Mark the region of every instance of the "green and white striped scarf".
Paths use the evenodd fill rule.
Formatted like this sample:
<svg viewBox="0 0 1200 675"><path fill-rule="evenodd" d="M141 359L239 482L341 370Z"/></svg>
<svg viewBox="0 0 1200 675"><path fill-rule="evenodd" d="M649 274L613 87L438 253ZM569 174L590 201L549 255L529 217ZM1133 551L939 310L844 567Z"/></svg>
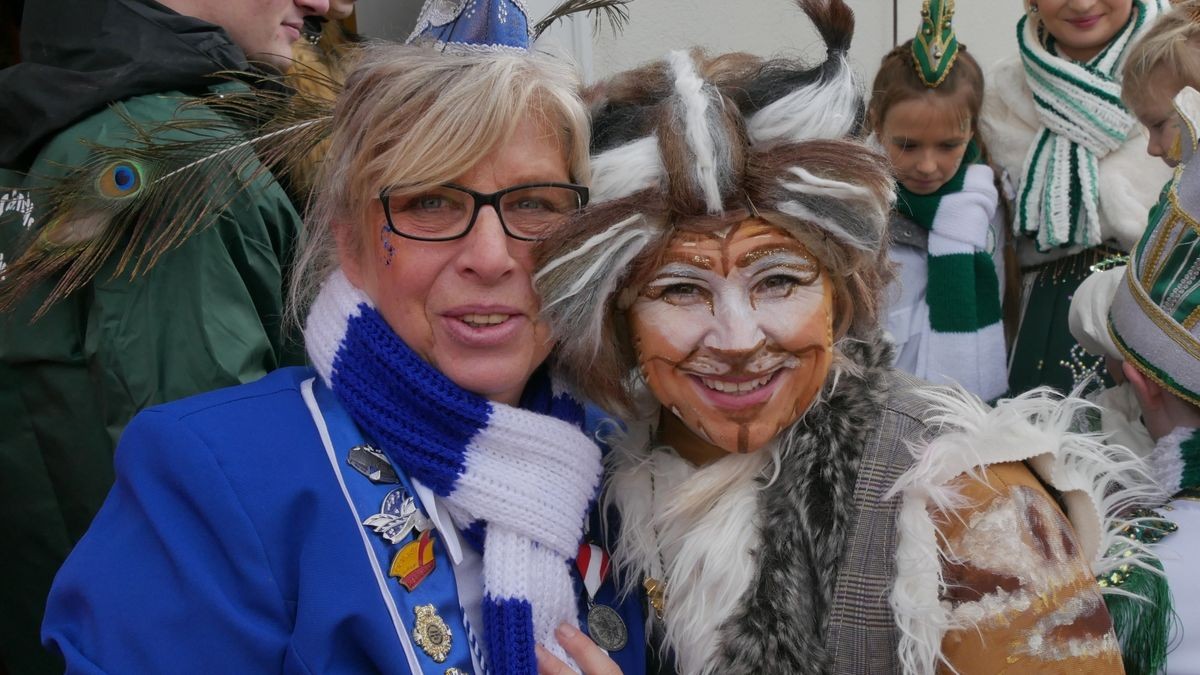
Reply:
<svg viewBox="0 0 1200 675"><path fill-rule="evenodd" d="M1027 156L1017 196L1015 231L1035 239L1039 250L1048 251L1057 247L1099 245L1103 240L1100 227L1098 174L1099 160L1123 145L1137 121L1122 103L1117 75L1128 47L1169 5L1167 0L1135 0L1129 21L1102 52L1083 65L1058 55L1052 36L1044 35L1027 16L1018 21L1017 34L1026 76L1042 126Z"/></svg>
<svg viewBox="0 0 1200 675"><path fill-rule="evenodd" d="M1007 391L1006 352L1001 317L1000 289L992 252L995 245L992 223L999 201L992 169L980 161L980 151L972 140L957 173L933 194L917 195L898 183L896 210L929 232L926 301L928 308L929 347L924 370L915 374L936 383L956 383L987 401L993 400Z"/></svg>

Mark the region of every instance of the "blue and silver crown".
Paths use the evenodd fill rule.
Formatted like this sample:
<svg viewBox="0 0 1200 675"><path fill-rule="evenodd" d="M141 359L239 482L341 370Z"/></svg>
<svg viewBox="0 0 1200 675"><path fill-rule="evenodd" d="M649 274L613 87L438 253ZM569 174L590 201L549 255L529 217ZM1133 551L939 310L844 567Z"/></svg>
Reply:
<svg viewBox="0 0 1200 675"><path fill-rule="evenodd" d="M408 43L432 41L446 48L491 51L504 51L508 50L527 51L532 41L530 26L524 0L426 0L414 30L408 39Z"/></svg>

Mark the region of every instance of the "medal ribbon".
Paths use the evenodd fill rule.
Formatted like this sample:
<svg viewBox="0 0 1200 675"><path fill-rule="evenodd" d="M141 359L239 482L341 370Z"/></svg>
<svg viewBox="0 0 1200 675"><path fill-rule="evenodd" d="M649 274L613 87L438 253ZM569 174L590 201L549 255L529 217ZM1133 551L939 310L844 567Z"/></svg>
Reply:
<svg viewBox="0 0 1200 675"><path fill-rule="evenodd" d="M576 561L576 565L590 601L594 601L597 592L607 577L610 567L610 558L607 552L602 548L593 544L585 542L580 545L579 553Z"/></svg>

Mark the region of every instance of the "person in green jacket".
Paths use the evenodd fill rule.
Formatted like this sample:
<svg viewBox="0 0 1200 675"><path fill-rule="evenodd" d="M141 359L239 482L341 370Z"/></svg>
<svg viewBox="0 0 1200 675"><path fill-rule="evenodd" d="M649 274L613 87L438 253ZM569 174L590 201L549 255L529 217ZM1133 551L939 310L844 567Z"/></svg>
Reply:
<svg viewBox="0 0 1200 675"><path fill-rule="evenodd" d="M86 528L113 483L112 452L126 423L142 408L208 390L255 380L273 369L302 362L302 346L284 336L281 298L285 271L301 221L287 194L271 175L243 166L244 176L255 176L249 189L233 191L198 182L179 204L219 204L154 260L121 257L134 237L121 238L95 258L98 264L65 294L54 292L61 274L29 284L0 316L0 576L0 673L62 672L62 666L39 647L38 636L46 595L58 567ZM22 267L13 263L51 221L43 187L88 161L96 145L112 148L137 145L135 129L148 129L180 115L205 123L218 114L205 106L178 107L194 97L247 86L210 77L216 71L282 68L305 16L325 13L329 0L44 0L26 3L21 37L22 63L0 71L0 235L0 291L21 280ZM137 175L100 167L96 190L120 187ZM147 213L142 218L152 228L170 221L171 213ZM90 233L73 229L61 235L68 244Z"/></svg>

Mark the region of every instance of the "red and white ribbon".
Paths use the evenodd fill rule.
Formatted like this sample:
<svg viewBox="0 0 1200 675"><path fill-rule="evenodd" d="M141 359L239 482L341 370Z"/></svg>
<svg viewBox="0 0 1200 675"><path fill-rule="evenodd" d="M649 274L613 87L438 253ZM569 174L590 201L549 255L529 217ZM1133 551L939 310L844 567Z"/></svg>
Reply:
<svg viewBox="0 0 1200 675"><path fill-rule="evenodd" d="M595 595L609 573L610 557L604 549L598 546L584 542L580 546L576 564L588 595L589 600L594 599Z"/></svg>

